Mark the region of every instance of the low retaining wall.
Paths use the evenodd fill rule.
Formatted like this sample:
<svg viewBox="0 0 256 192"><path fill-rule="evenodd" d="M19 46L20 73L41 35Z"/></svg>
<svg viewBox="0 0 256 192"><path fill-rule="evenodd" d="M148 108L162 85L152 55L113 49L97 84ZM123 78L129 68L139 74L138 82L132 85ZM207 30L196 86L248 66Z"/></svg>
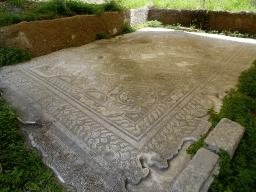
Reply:
<svg viewBox="0 0 256 192"><path fill-rule="evenodd" d="M78 47L94 41L96 37L96 34L107 32L112 35L120 31L123 26L125 22L129 22L129 16L124 14L129 14L129 12L107 12L99 16L95 15L81 15L51 20L47 20L29 21L31 22L24 21L20 23L0 28L0 42L2 47L7 48L11 47L16 48L27 50L35 55L35 57L41 56L63 49L73 47Z"/></svg>
<svg viewBox="0 0 256 192"><path fill-rule="evenodd" d="M127 23L133 27L147 22L151 20L157 20L162 22L166 25L171 25L179 23L183 26L189 27L192 25L203 30L231 31L232 32L237 31L243 34L247 33L251 35L256 34L256 13L244 11L236 12L222 11L200 10L177 9L163 8L157 8L150 6L137 9L125 10L121 12L106 12L99 16L95 15L80 15L58 19L26 22L26 21L13 25L0 28L0 45L5 48L13 47L26 50L34 54L34 57L42 56L62 49L81 46L94 41L96 37L96 34L103 33L116 34L116 32L120 32L125 23Z"/></svg>
<svg viewBox="0 0 256 192"><path fill-rule="evenodd" d="M159 8L149 7L148 20L153 20L157 19L159 21L163 22L163 24L170 25L179 23L183 26L190 27L193 23L196 28L200 28L201 23L201 29L209 31L210 30L216 30L220 32L224 30L233 32L236 31L243 34L247 33L251 35L256 34L256 12L243 11L237 12L224 11L202 10L175 9L165 8L161 9Z"/></svg>

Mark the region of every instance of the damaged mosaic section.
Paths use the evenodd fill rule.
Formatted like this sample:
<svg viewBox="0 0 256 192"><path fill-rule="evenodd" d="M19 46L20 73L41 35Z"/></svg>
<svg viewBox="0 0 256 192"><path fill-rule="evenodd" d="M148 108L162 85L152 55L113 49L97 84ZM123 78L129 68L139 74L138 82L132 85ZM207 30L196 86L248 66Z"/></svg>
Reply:
<svg viewBox="0 0 256 192"><path fill-rule="evenodd" d="M60 180L65 182L71 178L70 185L78 185L75 178L87 177L87 180L96 180L92 178L99 178L97 185L107 187L107 191L125 191L125 182L137 185L149 175L151 169L143 166L144 161L150 167L154 166L158 169L167 169L169 161L178 155L184 143L198 141L201 135L207 133L212 124L202 119L207 115L207 111L216 104L205 93L213 93L215 84L211 81L219 82L217 61L221 59L221 54L214 58L214 47L209 48L209 54L204 54L202 50L206 45L196 40L189 42L187 37L173 34L171 48L169 41L159 40L159 35L152 36L142 35L132 39L104 40L74 49L64 50L42 57L36 58L22 65L17 66L4 75L4 80L14 87L18 87L17 92L29 101L52 123L51 127L34 131L30 136L33 146L41 150L47 162L53 153L57 153L53 161L53 166L49 165L59 176ZM234 50L242 52L240 46L234 46ZM215 52L225 52L227 48L223 47ZM178 45L186 46L186 54ZM85 184L83 189L81 185L80 190L88 189ZM229 60L223 69L229 67ZM181 44L186 39L187 44ZM109 46L111 41L115 42Z"/></svg>

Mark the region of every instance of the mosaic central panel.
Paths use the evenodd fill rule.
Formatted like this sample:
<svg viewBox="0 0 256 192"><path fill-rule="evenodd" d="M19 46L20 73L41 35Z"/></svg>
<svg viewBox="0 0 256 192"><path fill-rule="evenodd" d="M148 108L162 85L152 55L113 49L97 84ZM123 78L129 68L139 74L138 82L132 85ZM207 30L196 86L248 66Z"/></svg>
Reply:
<svg viewBox="0 0 256 192"><path fill-rule="evenodd" d="M168 83L168 86L161 86L157 85L152 82L149 83L143 80L143 78L133 77L133 74L122 74L118 75L114 72L108 71L101 66L93 67L78 65L74 66L65 65L61 62L56 62L56 64L46 65L34 67L29 69L32 72L42 78L49 84L64 94L66 94L79 105L104 121L104 125L108 124L114 132L118 132L126 136L135 143L134 147L141 148L139 144L146 134L154 130L160 121L169 113L172 108L187 92L176 88L182 88L184 80L184 76L172 74L156 74L157 77L164 79L164 81Z"/></svg>

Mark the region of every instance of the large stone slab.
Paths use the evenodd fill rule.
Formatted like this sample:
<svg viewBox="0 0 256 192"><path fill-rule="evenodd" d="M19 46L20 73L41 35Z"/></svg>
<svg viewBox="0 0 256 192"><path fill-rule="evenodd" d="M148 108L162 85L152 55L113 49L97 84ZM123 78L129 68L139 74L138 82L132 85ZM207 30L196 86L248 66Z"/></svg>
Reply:
<svg viewBox="0 0 256 192"><path fill-rule="evenodd" d="M181 31L148 28L111 39L101 40L79 47L66 49L33 59L20 65L3 67L0 72L1 78L1 85L5 91L4 97L8 100L8 94L14 96L9 98L9 102L23 107L20 112L22 120L32 120L38 116L38 121L47 122L42 128L33 130L29 137L34 147L41 151L43 160L55 173L61 182L77 187L79 191L89 190L118 191L150 191L154 190L163 191L168 191L184 168L189 162L189 155L185 153L190 143L197 141L202 134L208 133L211 123L207 122L207 112L209 108L218 108L221 104L221 100L231 88L235 88L238 77L242 71L248 69L256 57L254 44L212 38L208 35L203 35Z"/></svg>

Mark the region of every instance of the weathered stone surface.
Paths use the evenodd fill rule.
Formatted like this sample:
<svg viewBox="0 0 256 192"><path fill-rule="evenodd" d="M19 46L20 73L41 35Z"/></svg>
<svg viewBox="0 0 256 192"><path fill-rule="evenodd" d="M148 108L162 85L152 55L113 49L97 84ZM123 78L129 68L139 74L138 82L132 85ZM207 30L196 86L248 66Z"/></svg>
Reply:
<svg viewBox="0 0 256 192"><path fill-rule="evenodd" d="M31 45L26 37L26 36L23 32L19 32L18 36L17 37L12 39L8 39L6 40L6 44L10 46L11 47L13 47L21 49L25 47L27 50L31 50L33 48L32 45Z"/></svg>
<svg viewBox="0 0 256 192"><path fill-rule="evenodd" d="M210 134L209 135L205 141L205 142L210 144L210 146L206 147L205 148L212 151L215 150L218 152L220 152L219 148L223 149L228 152L231 158L233 157L235 150L240 142L240 141L244 134L245 130L245 128L239 124L230 120L226 118L223 118L218 124L215 128L215 132L214 132Z"/></svg>
<svg viewBox="0 0 256 192"><path fill-rule="evenodd" d="M184 152L187 143L197 141L202 134L207 134L211 125L208 120L207 110L215 105L212 97L222 96L231 88L235 88L240 73L251 66L252 61L255 57L255 44L247 44L223 39L211 38L206 35L189 33L181 31L149 28L111 39L100 40L80 47L66 49L33 59L20 65L2 67L0 86L12 93L14 97L3 94L10 103L21 102L26 103L21 115L22 120L32 120L32 115L38 113L39 118L49 122L49 126L34 130L29 135L32 145L42 152L43 163L46 159L47 166L51 167L61 181L77 187L82 191L86 189L92 190L103 187L102 191L122 191L140 188L146 191L150 191L150 182L158 183L158 191L164 191L174 183L180 172L188 162L188 153L179 158L179 153ZM168 181L159 177L164 171L167 176L171 173L166 170L173 166L180 170L175 171ZM91 188L87 185L90 180L92 184Z"/></svg>
<svg viewBox="0 0 256 192"><path fill-rule="evenodd" d="M193 158L179 176L173 185L171 191L181 192L186 191L192 191L207 192L211 185L214 178L211 174L217 175L219 174L220 166L219 168L220 157L212 151L216 150L218 153L220 148L223 150L227 151L231 158L232 159L236 149L239 143L245 132L245 128L239 124L235 122L225 118L223 118L217 125L214 129L208 136L204 142L210 146L205 145L199 149Z"/></svg>
<svg viewBox="0 0 256 192"><path fill-rule="evenodd" d="M242 11L238 12L224 11L202 10L184 9L180 9L160 8L150 7L148 15L148 20L153 20L157 19L157 20L162 22L166 25L171 25L179 23L183 26L190 27L190 25L194 25L196 28L200 28L203 30L216 30L220 32L223 31L230 31L232 32L237 31L240 33L247 33L251 35L255 34L256 28L255 30L256 22L256 12Z"/></svg>

